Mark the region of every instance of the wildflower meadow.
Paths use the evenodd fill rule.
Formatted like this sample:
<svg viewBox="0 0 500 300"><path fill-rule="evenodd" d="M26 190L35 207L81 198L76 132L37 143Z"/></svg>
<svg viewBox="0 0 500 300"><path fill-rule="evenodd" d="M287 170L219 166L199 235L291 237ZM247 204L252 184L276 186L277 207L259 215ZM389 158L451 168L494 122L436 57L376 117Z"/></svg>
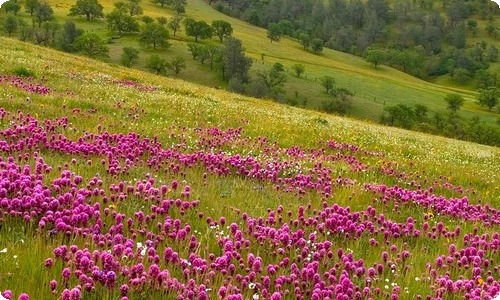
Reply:
<svg viewBox="0 0 500 300"><path fill-rule="evenodd" d="M315 299L495 299L500 293L500 149L404 131L275 104L167 78L162 78L1 38L0 71L0 299L50 299L59 300L102 299L228 299ZM32 77L16 75L11 71L22 66L33 72Z"/></svg>

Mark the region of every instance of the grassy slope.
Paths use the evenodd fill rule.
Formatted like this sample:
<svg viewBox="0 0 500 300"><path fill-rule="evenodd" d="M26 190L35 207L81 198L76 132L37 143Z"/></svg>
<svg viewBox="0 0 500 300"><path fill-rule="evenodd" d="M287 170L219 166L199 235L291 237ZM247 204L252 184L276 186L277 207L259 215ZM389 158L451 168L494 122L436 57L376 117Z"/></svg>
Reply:
<svg viewBox="0 0 500 300"><path fill-rule="evenodd" d="M467 119L477 114L488 123L495 123L497 115L480 107L475 102L475 92L454 86L445 79L437 81L448 85L440 85L422 81L397 70L383 66L376 69L359 57L327 49L320 56L304 51L296 41L286 38L277 43L270 43L266 36L265 30L225 15L216 11L202 0L189 0L186 9L186 16L209 22L218 19L228 20L234 28L234 36L242 40L248 55L254 58L253 71L269 68L276 60L288 67L298 62L305 66L306 72L301 79L295 78L291 72L285 87L290 97L296 94L298 104L321 109L322 102L329 98L325 95L318 79L326 75L334 76L339 86L347 88L355 92L354 106L350 114L359 118L377 121L384 107L401 103L412 106L418 103L428 106L432 111L446 112L443 97L448 93L461 93L467 100L462 113ZM172 47L162 54L169 58L179 53L187 59L187 69L178 76L180 78L211 86L223 85L218 75L210 72L209 68L191 60L185 41L180 40L171 40ZM112 61L117 62L123 46L140 47L132 35L118 40L110 45ZM172 11L155 6L149 1L141 2L145 14L154 17L171 15ZM51 0L59 19L64 19L73 2L57 0ZM82 28L104 32L105 21L96 21L90 24L81 18L74 18ZM104 7L105 12L112 9L114 0L100 1ZM142 62L152 52L147 50L142 56ZM184 40L187 38L180 32L179 36ZM265 54L264 62L261 61L261 54Z"/></svg>
<svg viewBox="0 0 500 300"><path fill-rule="evenodd" d="M110 65L1 37L2 52L6 54L0 58L0 72L4 74L9 73L14 67L23 66L55 81L57 93L53 96L32 95L33 99L38 99L45 112L39 111L39 107L26 106L18 100L9 101L15 90L2 86L2 104L11 110L21 109L50 117L64 115L66 111L60 109L62 104L67 104L68 108L103 106L105 114L98 118L117 125L112 102L122 98L131 100L130 107L140 107L146 109L153 120L141 117L141 122L116 127L113 131L140 129L149 135L154 135L157 131L153 126L159 117L165 120L163 127L181 122L192 128L203 125L211 126L236 127L248 122L246 129L253 135L264 135L286 147L298 143L304 146L316 146L316 140L331 138L377 150L388 151L395 159L408 158L418 158L426 165L434 161L440 165L449 159L450 169L461 168L479 172L487 172L493 181L498 181L498 148L485 146L419 133L392 128L281 105L268 101L255 99L175 79L160 77L143 72ZM119 79L133 79L162 87L166 91L163 95L136 94L130 90L125 94L113 95L115 88L104 79L109 78ZM67 74L78 74L85 77L98 72L91 86L79 85L78 81L68 81ZM79 96L73 99L64 96L65 91L77 92ZM476 174L461 174L474 181L479 180ZM93 128L92 119L88 129ZM323 125L319 119L328 121ZM104 84L101 88L94 84ZM156 106L162 109L156 111ZM158 100L165 98L164 102Z"/></svg>
<svg viewBox="0 0 500 300"><path fill-rule="evenodd" d="M471 202L488 202L498 207L500 200L500 149L375 125L249 98L178 80L160 77L134 70L119 68L0 37L2 52L0 59L0 74L5 74L15 67L23 65L46 79L45 84L51 87L53 93L47 96L31 95L32 103L27 105L24 100L29 94L4 84L0 84L0 106L12 113L19 111L42 119L68 116L70 124L63 134L73 138L85 132L97 132L97 125L110 132L137 132L144 136L156 136L167 146L173 142L168 135L173 132L186 134L188 138L194 135L193 128L219 127L223 129L231 127L243 127L243 136L253 138L263 136L280 146L318 147L318 143L331 139L357 145L366 150L385 153L385 157L361 157L365 163L374 168L384 162L393 162L395 168L417 178L430 184L435 180L473 188L476 192L467 194ZM184 178L191 185L195 198L202 200L201 209L214 218L225 216L228 224L240 220L233 207L257 216L265 216L267 208L274 208L281 204L294 211L309 201L315 208L321 206L318 197L297 198L290 194L279 193L267 186L256 189L256 183L238 176L220 177L210 174L207 184L201 182L202 169L193 168ZM0 254L0 290L11 289L17 294L27 292L39 299L52 299L46 286L50 279L60 277L59 264L50 271L45 270L43 263L55 245L59 245L60 239L49 240L42 234L32 234L19 222L6 224L1 229L0 248L8 248L8 255ZM386 207L377 207L371 194L363 192L362 183L375 182L406 185L405 181L386 177L373 170L365 173L352 173L339 165L338 173L360 181L355 187L335 190L334 201L342 205L348 205L357 210L372 205L392 219L403 220L411 216L421 223L424 210L403 208L396 214ZM433 261L437 254L447 251L446 241L443 237L435 242L411 244L412 255L408 263L414 266L408 276L398 278L398 284L409 288L412 295L428 291L412 283L416 276L421 276L426 261ZM78 158L77 163L69 168L87 180L97 172L102 174L105 185L120 180L131 180L143 178L146 170L138 169L126 176L117 179L107 176L98 163L88 166ZM367 242L335 240L335 247L348 247L369 262L379 259L379 252L367 251ZM112 82L120 79L134 79L146 84L161 87L158 92L144 93L128 88L118 86ZM72 156L48 151L42 153L46 162L55 167L70 161ZM473 225L436 216L436 222L441 219L451 228L460 223L464 232L471 231ZM197 216L185 215L194 229L207 230ZM170 182L174 175L162 172L153 173L160 182ZM131 207L120 206L123 213L133 213L139 204L130 203ZM116 294L96 294L96 299L116 299ZM84 242L77 239L70 242L81 246ZM457 195L444 189L444 194ZM395 244L402 248L402 239ZM97 109L96 114L87 109ZM381 250L389 245L380 245ZM242 151L234 147L231 151ZM2 128L9 125L2 123Z"/></svg>

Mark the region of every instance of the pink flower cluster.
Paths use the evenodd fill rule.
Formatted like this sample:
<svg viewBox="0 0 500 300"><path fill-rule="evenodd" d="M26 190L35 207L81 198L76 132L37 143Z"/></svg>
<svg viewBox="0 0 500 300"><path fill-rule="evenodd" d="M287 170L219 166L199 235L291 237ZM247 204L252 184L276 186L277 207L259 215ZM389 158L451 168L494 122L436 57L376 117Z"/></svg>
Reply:
<svg viewBox="0 0 500 300"><path fill-rule="evenodd" d="M29 78L11 75L0 75L0 84L4 83L16 88L32 93L44 95L50 94L51 90L50 88L40 83L35 83L33 78L29 77Z"/></svg>
<svg viewBox="0 0 500 300"><path fill-rule="evenodd" d="M473 224L480 222L488 226L499 226L499 211L488 205L470 205L466 198L450 199L433 194L431 189L405 189L374 183L365 184L366 193L381 198L375 205L356 211L333 202L336 190L361 186L355 179L366 171L388 173L370 166L370 159L380 159L382 154L361 150L357 147L332 141L324 143L325 148L306 149L297 146L282 148L262 137L254 139L242 137L242 129L196 129L196 148L189 148L186 133L171 134L171 147L164 147L156 137L146 138L138 134L86 133L73 140L64 135L68 118L40 121L20 113L14 116L2 110L2 118L10 118L9 127L0 131L0 223L18 220L33 224L38 232L54 243L59 242L43 263L53 278L47 285L55 299L76 300L104 291L113 292L123 300L134 299L149 293L175 299L263 299L406 299L405 288L396 284L388 286L385 279L401 276L418 267L409 263L413 255L411 245L441 239L464 240L462 249L450 243L448 253L440 255L422 269L422 283L430 287L431 295L413 295L418 299L442 299L449 296L478 300L491 299L499 292L500 262L496 259L500 246L499 234L480 234L478 227L471 233L463 233L460 227L450 229L442 222L431 223L430 216L406 217L401 221L391 220L382 210L398 211L400 206L412 206ZM203 199L193 199L193 188L181 180L193 168L202 169L204 181L212 177L237 176L301 198L311 194L321 197L320 208L308 203L293 209L269 208L265 216L254 216L236 209L240 219L229 224L225 216L209 215L202 210ZM109 176L82 176L72 171L72 165L79 163L92 165L97 163ZM48 164L40 153L53 152L71 157L71 162L55 168ZM378 258L369 261L360 253L354 253L345 244L363 241ZM149 171L143 177L132 181L123 180L139 169ZM162 184L153 175L160 172L170 175L174 180ZM335 169L340 164L350 168L340 177ZM250 155L236 152L247 147L255 151ZM14 299L11 291L4 291L3 298ZM22 293L18 299L28 299L28 295Z"/></svg>

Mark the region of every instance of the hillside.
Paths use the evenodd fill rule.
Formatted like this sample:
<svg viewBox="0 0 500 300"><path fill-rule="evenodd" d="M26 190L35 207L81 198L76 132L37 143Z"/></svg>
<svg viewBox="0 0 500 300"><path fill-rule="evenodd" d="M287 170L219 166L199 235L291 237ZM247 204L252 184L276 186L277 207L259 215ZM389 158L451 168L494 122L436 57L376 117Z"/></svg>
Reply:
<svg viewBox="0 0 500 300"><path fill-rule="evenodd" d="M362 294L378 299L462 298L480 294L482 299L493 299L500 291L500 276L497 256L500 196L500 149L376 125L246 97L171 78L157 76L59 52L0 37L0 136L0 293L8 299L171 299L350 299L357 299ZM31 73L34 78L20 77L20 73Z"/></svg>
<svg viewBox="0 0 500 300"><path fill-rule="evenodd" d="M190 17L210 23L214 20L228 20L234 29L233 35L242 41L248 55L253 59L251 74L268 69L276 62L282 63L287 71L287 81L284 86L286 97L280 101L323 111L326 102L331 101L331 97L324 92L320 79L325 76L333 76L338 87L344 88L354 93L352 100L352 108L348 111L348 115L367 120L378 122L385 108L399 104L403 104L413 108L416 104L425 105L429 110L429 117L433 114L446 115L446 104L443 98L449 93L458 93L466 99L460 115L467 121L476 115L486 125L496 126L498 113L479 106L476 102L477 93L457 86L447 86L430 83L385 66L375 68L359 57L325 48L320 56L303 50L296 40L284 38L278 43L270 43L266 36L266 30L227 16L218 12L201 0L187 0L185 17ZM152 54L159 54L168 59L180 55L186 59L186 69L179 74L179 78L214 87L224 86L228 83L221 80L220 72L211 71L209 67L193 60L187 50L187 42L191 42L194 38L188 37L182 29L176 36L168 41L173 45L166 51L154 51L143 47L138 43L137 34L127 34L108 45L110 49L110 62L119 63L122 48L132 46L141 50L137 68L144 70L147 58ZM85 30L96 32L108 38L109 34L104 19L88 22L82 17L67 17L71 2L52 0L48 2L53 6L57 21L61 23L69 19ZM170 8L161 8L148 1L142 1L141 5L145 15L155 18L160 16L171 17L174 13ZM302 78L296 78L290 68L297 63L304 65L305 72ZM104 12L109 13L113 7L113 1L100 1L104 7ZM214 40L206 40L203 44L219 44ZM21 12L22 16L29 17L29 14Z"/></svg>

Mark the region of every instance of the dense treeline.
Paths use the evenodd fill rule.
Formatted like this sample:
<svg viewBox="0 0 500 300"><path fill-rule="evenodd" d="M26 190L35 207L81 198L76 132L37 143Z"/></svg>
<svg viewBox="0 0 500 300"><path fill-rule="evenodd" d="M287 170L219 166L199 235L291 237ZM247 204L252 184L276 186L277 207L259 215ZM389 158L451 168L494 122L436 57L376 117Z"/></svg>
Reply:
<svg viewBox="0 0 500 300"><path fill-rule="evenodd" d="M379 120L383 124L413 130L464 140L471 141L478 143L496 146L500 146L500 127L489 125L484 122L477 116L467 119L460 115L459 111L465 100L456 94L450 94L444 99L447 103L448 113L431 112L425 105L418 104L412 107L402 104L385 107L385 111Z"/></svg>
<svg viewBox="0 0 500 300"><path fill-rule="evenodd" d="M493 39L499 35L494 23L494 16L499 14L499 8L489 0L443 0L439 1L425 0L397 0L391 7L386 0L266 0L224 0L214 1L210 0L209 4L214 6L218 10L256 25L268 28L268 36L271 41L278 41L281 36L289 36L298 40L304 48L319 53L323 46L365 57L371 50L378 49L376 64L384 63L421 78L428 78L449 73L456 82L463 83L474 77L477 72L488 68L488 63L498 61L498 50L494 45L483 42L477 45L466 45L466 34L476 36L481 30ZM478 27L477 18L487 21L487 26L483 28Z"/></svg>

